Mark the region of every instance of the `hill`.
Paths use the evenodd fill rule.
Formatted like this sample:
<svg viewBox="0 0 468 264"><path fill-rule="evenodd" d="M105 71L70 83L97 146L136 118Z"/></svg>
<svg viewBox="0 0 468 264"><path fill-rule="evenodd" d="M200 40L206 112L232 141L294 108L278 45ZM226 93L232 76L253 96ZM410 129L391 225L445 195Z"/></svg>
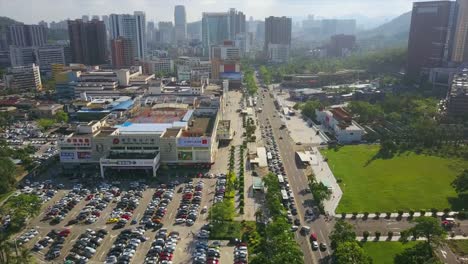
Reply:
<svg viewBox="0 0 468 264"><path fill-rule="evenodd" d="M5 32L3 31L7 29L6 28L12 24L19 23L19 22L7 17L0 16L0 33Z"/></svg>
<svg viewBox="0 0 468 264"><path fill-rule="evenodd" d="M390 21L370 30L362 31L357 33L357 40L359 45L364 49L369 49L371 50L399 46L406 46L407 44L411 20L411 10L397 17Z"/></svg>

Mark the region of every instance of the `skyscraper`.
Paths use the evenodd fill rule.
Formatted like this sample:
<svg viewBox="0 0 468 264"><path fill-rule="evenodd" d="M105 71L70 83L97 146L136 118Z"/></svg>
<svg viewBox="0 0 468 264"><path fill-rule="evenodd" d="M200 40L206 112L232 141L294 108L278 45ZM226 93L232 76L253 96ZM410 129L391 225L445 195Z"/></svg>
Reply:
<svg viewBox="0 0 468 264"><path fill-rule="evenodd" d="M204 50L205 55L208 55L209 51L209 47L212 45L217 45L223 43L224 40L229 40L230 36L229 13L225 12L215 13L208 13L204 12L202 19L202 39Z"/></svg>
<svg viewBox="0 0 468 264"><path fill-rule="evenodd" d="M20 47L35 46L41 46L47 44L47 28L41 25L32 25L18 24L14 24L9 26L8 31L8 41L9 45L12 45Z"/></svg>
<svg viewBox="0 0 468 264"><path fill-rule="evenodd" d="M133 65L134 54L133 43L130 39L127 39L123 37L119 37L116 39L111 40L111 42L112 64L114 68L119 68L131 66Z"/></svg>
<svg viewBox="0 0 468 264"><path fill-rule="evenodd" d="M421 73L425 73L429 68L440 67L449 60L451 45L451 33L453 29L453 18L455 15L455 2L445 1L433 1L431 2L417 2L413 3L413 7L411 21L408 44L408 54L407 75L412 78L416 78L420 77Z"/></svg>
<svg viewBox="0 0 468 264"><path fill-rule="evenodd" d="M457 63L468 62L468 0L457 0L457 9L456 28L454 35L453 44L453 48L451 56L452 61Z"/></svg>
<svg viewBox="0 0 468 264"><path fill-rule="evenodd" d="M178 5L176 6L175 7L174 14L175 34L175 38L176 42L183 41L186 39L187 31L186 18L186 14L185 7L182 5Z"/></svg>
<svg viewBox="0 0 468 264"><path fill-rule="evenodd" d="M280 62L285 61L289 58L289 53L291 42L292 21L291 18L284 17L275 17L271 16L265 19L265 34L264 49L270 61Z"/></svg>
<svg viewBox="0 0 468 264"><path fill-rule="evenodd" d="M140 59L144 59L146 52L147 45L146 38L146 17L144 12L139 11L135 11L133 15L127 14L110 14L110 33L111 39L115 39L121 36L122 37L132 40L133 44L134 52L135 56Z"/></svg>
<svg viewBox="0 0 468 264"><path fill-rule="evenodd" d="M229 16L230 36L230 40L234 40L235 39L237 34L241 34L246 32L246 19L245 14L242 13L244 12L237 11L233 8L232 7L229 11Z"/></svg>
<svg viewBox="0 0 468 264"><path fill-rule="evenodd" d="M83 63L89 65L97 65L106 63L107 56L106 55L106 29L103 21L93 20L89 22L85 22L79 19L72 21L68 21L68 30L73 63Z"/></svg>
<svg viewBox="0 0 468 264"><path fill-rule="evenodd" d="M166 44L170 44L174 42L174 27L172 22L164 22L162 21L158 23L159 35L159 41L162 43Z"/></svg>

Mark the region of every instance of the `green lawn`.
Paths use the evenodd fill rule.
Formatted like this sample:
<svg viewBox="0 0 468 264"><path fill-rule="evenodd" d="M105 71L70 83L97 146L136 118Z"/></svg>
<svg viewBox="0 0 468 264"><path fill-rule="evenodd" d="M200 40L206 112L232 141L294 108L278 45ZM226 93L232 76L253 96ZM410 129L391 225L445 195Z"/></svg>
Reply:
<svg viewBox="0 0 468 264"><path fill-rule="evenodd" d="M373 259L373 263L378 264L394 264L394 257L398 254L402 252L407 248L414 246L418 242L409 242L404 244L400 242L364 242L363 247L364 251Z"/></svg>
<svg viewBox="0 0 468 264"><path fill-rule="evenodd" d="M453 180L464 168L468 168L468 162L459 160L422 155L418 155L414 153L405 153L390 159L380 159L372 160L379 150L379 146L375 145L342 146L338 151L331 149L322 152L328 159L329 164L336 178L342 180L341 185L343 196L336 212L367 212L371 213L404 210L413 210L437 208L441 210L451 207L448 199L457 197L455 190L449 185Z"/></svg>
<svg viewBox="0 0 468 264"><path fill-rule="evenodd" d="M468 256L468 240L448 240L447 242L450 247L454 252L455 253L460 256Z"/></svg>

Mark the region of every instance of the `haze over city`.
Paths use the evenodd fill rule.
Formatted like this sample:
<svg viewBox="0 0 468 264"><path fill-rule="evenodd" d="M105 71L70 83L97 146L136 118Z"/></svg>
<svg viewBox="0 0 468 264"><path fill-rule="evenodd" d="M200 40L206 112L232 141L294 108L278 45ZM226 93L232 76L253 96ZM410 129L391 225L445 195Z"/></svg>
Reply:
<svg viewBox="0 0 468 264"><path fill-rule="evenodd" d="M264 0L260 1L244 0L237 1L231 0L204 0L200 1L188 0L183 1L179 0L170 1L158 0L67 0L60 1L54 0L0 0L0 16L7 16L26 23L36 23L42 20L47 21L78 18L85 14L92 15L103 15L113 13L130 13L134 10L141 10L146 12L147 20L170 21L173 17L173 9L175 5L181 4L186 6L188 22L200 20L202 12L213 12L224 11L230 8L234 7L245 12L248 19L251 15L256 19L262 19L267 16L273 15L278 16L304 17L311 13L319 17L334 18L342 17L349 18L361 16L373 18L377 17L390 18L411 10L413 0L394 0L390 1L368 0L337 0L333 1L325 0Z"/></svg>

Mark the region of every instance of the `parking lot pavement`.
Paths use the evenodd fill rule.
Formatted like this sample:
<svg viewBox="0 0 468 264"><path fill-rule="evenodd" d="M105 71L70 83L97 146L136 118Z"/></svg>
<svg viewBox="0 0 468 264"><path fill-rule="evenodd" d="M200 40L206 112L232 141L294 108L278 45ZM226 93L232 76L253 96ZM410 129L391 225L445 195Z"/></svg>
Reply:
<svg viewBox="0 0 468 264"><path fill-rule="evenodd" d="M220 247L220 260L219 262L224 264L225 263L227 264L234 263L234 254L233 254L235 246L229 246L225 245Z"/></svg>

